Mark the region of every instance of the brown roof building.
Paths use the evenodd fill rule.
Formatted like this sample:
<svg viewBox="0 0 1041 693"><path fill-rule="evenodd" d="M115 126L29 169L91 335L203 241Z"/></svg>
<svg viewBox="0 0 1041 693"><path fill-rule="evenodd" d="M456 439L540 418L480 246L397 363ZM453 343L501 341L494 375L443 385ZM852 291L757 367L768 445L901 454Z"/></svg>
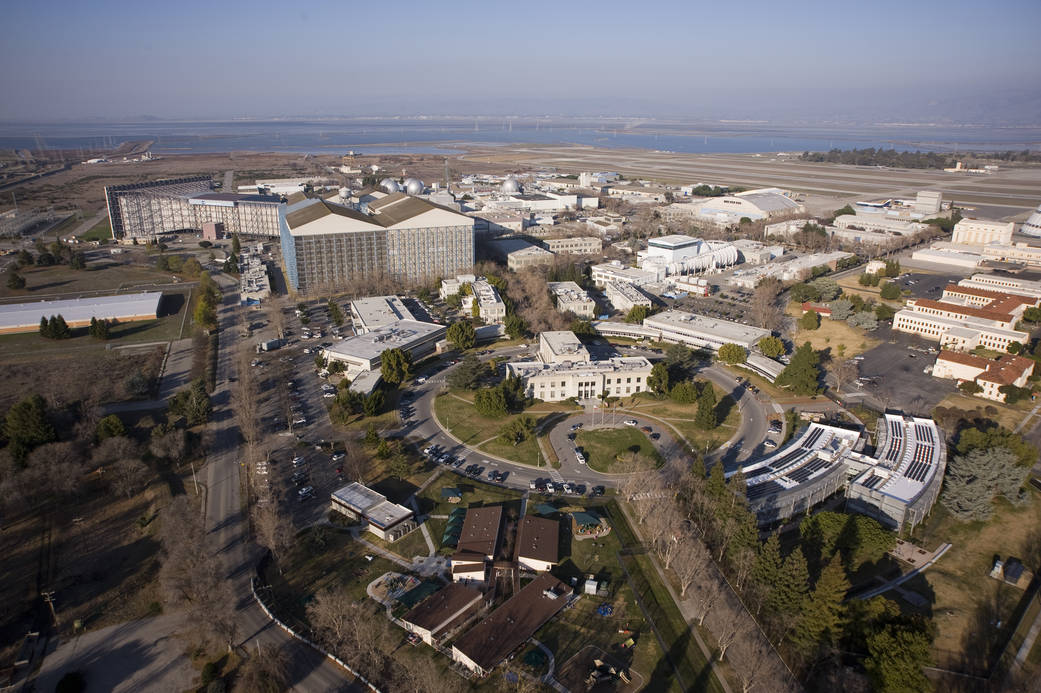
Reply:
<svg viewBox="0 0 1041 693"><path fill-rule="evenodd" d="M1003 402L1006 398L1006 393L1000 390L1005 386L1027 387L1028 379L1033 373L1035 364L1033 360L1019 355L1003 354L994 360L973 354L942 350L938 356L933 368L934 377L954 379L963 382L972 382L982 388L978 395L991 400Z"/></svg>
<svg viewBox="0 0 1041 693"><path fill-rule="evenodd" d="M513 651L524 643L567 604L571 590L558 579L547 573L540 575L478 624L455 641L452 650L453 660L463 665L482 676L487 674Z"/></svg>
<svg viewBox="0 0 1041 693"><path fill-rule="evenodd" d="M456 583L451 583L418 604L401 618L407 629L420 635L427 644L433 645L435 639L461 624L479 609L482 595L478 590Z"/></svg>
<svg viewBox="0 0 1041 693"><path fill-rule="evenodd" d="M497 551L502 519L502 506L486 506L468 509L459 538L456 552L451 558L453 581L482 582L485 574L485 562L493 559Z"/></svg>
<svg viewBox="0 0 1041 693"><path fill-rule="evenodd" d="M536 516L526 515L519 523L516 546L516 559L520 568L540 572L549 571L557 562L560 525L558 521Z"/></svg>

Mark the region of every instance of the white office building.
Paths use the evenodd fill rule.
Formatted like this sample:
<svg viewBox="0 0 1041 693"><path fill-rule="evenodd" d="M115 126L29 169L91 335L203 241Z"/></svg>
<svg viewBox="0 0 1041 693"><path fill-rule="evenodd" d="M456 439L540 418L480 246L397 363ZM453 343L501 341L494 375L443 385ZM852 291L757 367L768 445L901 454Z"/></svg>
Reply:
<svg viewBox="0 0 1041 693"><path fill-rule="evenodd" d="M770 335L771 331L738 323L699 315L682 311L670 310L650 316L644 320L643 327L659 331L661 340L686 344L695 347L705 347L716 351L722 344L733 343L751 350L762 338Z"/></svg>
<svg viewBox="0 0 1041 693"><path fill-rule="evenodd" d="M951 242L958 244L975 245L984 245L994 243L1006 245L1011 244L1015 225L1014 222L1003 222L965 218L959 221L954 228Z"/></svg>
<svg viewBox="0 0 1041 693"><path fill-rule="evenodd" d="M582 289L576 282L567 281L565 282L549 282L548 287L555 300L557 310L563 313L571 313L578 317L590 319L594 317L595 311L595 303L588 293Z"/></svg>
<svg viewBox="0 0 1041 693"><path fill-rule="evenodd" d="M648 249L637 253L639 267L645 271L652 272L660 278L678 274L686 274L734 265L739 261L739 252L733 244L725 241L707 241L689 236L677 234L648 239Z"/></svg>
<svg viewBox="0 0 1041 693"><path fill-rule="evenodd" d="M347 376L352 380L360 374L380 370L382 353L388 349L397 348L409 353L415 361L435 351L437 342L444 338L446 331L446 326L406 319L375 328L364 334L357 335L338 342L323 351L323 357L330 361L338 361L344 364Z"/></svg>
<svg viewBox="0 0 1041 693"><path fill-rule="evenodd" d="M604 291L605 296L616 310L625 313L637 306L652 307L652 301L638 286L622 281L614 281L606 284Z"/></svg>
<svg viewBox="0 0 1041 693"><path fill-rule="evenodd" d="M641 286L659 281L664 278L656 272L624 266L618 261L593 265L590 269L592 282L598 287L603 287L612 282L621 282L631 284L635 286Z"/></svg>
<svg viewBox="0 0 1041 693"><path fill-rule="evenodd" d="M370 332L375 329L394 324L402 320L415 320L415 318L407 308L398 296L381 296L356 299L350 302L350 310L356 333L363 334Z"/></svg>

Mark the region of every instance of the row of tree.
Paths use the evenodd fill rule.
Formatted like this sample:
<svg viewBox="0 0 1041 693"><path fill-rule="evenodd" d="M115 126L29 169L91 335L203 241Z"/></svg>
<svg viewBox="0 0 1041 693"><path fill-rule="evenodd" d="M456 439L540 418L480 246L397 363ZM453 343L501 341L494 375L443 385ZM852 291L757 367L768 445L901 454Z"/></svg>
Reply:
<svg viewBox="0 0 1041 693"><path fill-rule="evenodd" d="M198 297L193 317L196 323L205 330L215 330L218 324L217 311L222 294L220 289L206 271L199 273L199 280L197 286Z"/></svg>

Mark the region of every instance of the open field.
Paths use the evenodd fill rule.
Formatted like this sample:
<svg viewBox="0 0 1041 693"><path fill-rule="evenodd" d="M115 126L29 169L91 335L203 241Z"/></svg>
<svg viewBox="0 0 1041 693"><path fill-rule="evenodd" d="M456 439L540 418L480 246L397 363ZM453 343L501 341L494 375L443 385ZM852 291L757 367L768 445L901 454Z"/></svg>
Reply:
<svg viewBox="0 0 1041 693"><path fill-rule="evenodd" d="M924 573L924 578L911 581L905 587L918 592L930 601L929 611L938 629L933 646L940 658L959 658L975 668L986 668L1009 638L1024 592L987 577L995 558L1018 557L1028 564L1035 563L1041 534L1041 495L1031 491L1031 503L1021 507L1015 507L1002 500L997 502L994 514L988 522L959 523L938 503L926 523L916 530L912 540L930 549L946 540L953 546L944 557Z"/></svg>
<svg viewBox="0 0 1041 693"><path fill-rule="evenodd" d="M645 434L634 427L626 427L615 429L580 429L576 436L576 446L582 449L588 460L588 466L596 471L607 473L617 473L627 466L634 457L648 463L639 468L648 470L656 468L662 464L662 458Z"/></svg>
<svg viewBox="0 0 1041 693"><path fill-rule="evenodd" d="M830 349L832 357L838 357L840 345L844 347L842 356L846 358L852 357L869 350L878 345L880 341L870 336L870 333L860 329L851 327L843 321L835 320L822 316L820 322L820 327L816 330L805 330L797 326L796 332L792 339L793 343L797 347L808 341L816 351ZM787 308L787 315L798 318L802 313L801 308L798 304L792 303Z"/></svg>
<svg viewBox="0 0 1041 693"><path fill-rule="evenodd" d="M18 272L26 281L26 289L14 290L7 287L6 283L0 284L0 296L6 302L66 298L75 298L79 294L90 295L94 292L113 292L130 291L141 285L141 290L150 290L155 284L170 284L173 275L138 265L110 263L103 267L84 270L75 270L65 265L57 265L46 267L25 267Z"/></svg>
<svg viewBox="0 0 1041 693"><path fill-rule="evenodd" d="M539 464L538 448L534 438L530 437L516 445L504 442L498 438L501 429L522 414L509 415L498 419L479 416L472 403L474 394L464 391L454 391L435 398L434 409L438 420L457 438L467 445L502 458L534 466ZM574 411L575 407L567 403L540 403L522 412L535 418L537 426L541 426L548 418L558 413ZM547 460L542 460L542 464L547 464Z"/></svg>
<svg viewBox="0 0 1041 693"><path fill-rule="evenodd" d="M110 221L106 218L99 222L79 236L83 241L104 241L112 238L112 231Z"/></svg>
<svg viewBox="0 0 1041 693"><path fill-rule="evenodd" d="M1010 430L1014 429L1036 404L1028 400L1022 401L1014 405L1008 405L977 397L957 393L949 395L940 402L938 406L961 409L967 412L979 411L981 417L995 421L1002 426Z"/></svg>

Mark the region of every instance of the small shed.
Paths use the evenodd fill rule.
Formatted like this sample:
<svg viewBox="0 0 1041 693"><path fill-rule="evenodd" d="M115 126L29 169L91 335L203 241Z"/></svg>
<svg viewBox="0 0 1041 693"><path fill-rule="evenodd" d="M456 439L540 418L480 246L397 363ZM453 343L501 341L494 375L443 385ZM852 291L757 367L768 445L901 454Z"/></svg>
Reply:
<svg viewBox="0 0 1041 693"><path fill-rule="evenodd" d="M441 498L442 502L457 503L462 500L462 492L457 487L445 487L441 489Z"/></svg>
<svg viewBox="0 0 1041 693"><path fill-rule="evenodd" d="M584 593L588 595L596 595L598 586L596 579L587 579L584 583Z"/></svg>

